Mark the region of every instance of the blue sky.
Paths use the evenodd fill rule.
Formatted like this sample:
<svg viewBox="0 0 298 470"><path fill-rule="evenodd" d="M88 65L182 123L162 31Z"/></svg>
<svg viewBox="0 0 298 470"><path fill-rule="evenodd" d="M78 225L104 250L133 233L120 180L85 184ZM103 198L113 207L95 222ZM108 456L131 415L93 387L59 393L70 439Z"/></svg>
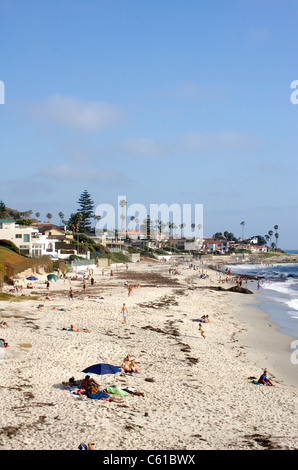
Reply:
<svg viewBox="0 0 298 470"><path fill-rule="evenodd" d="M204 236L227 230L241 237L241 221L245 221L245 235L265 234L277 224L282 249L298 248L297 192L298 106L291 102L291 82L298 79L297 44L298 1L290 0L131 0L29 0L1 0L0 5L0 40L1 56L0 79L5 85L5 104L0 105L1 198L8 207L42 213L41 220L50 211L54 216L53 221L59 222L58 212L62 211L66 217L77 210L79 195L87 188L96 205L103 203L117 205L118 195L125 195L129 204L204 204Z"/></svg>

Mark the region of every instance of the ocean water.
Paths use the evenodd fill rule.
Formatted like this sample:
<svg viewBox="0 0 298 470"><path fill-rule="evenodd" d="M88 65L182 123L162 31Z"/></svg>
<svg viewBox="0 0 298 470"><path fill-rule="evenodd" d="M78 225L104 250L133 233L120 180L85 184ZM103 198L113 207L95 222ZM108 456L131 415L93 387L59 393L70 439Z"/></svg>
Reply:
<svg viewBox="0 0 298 470"><path fill-rule="evenodd" d="M234 273L239 275L243 274L257 276L260 283L260 289L257 288L257 281L249 282L247 287L257 293L257 298L260 302L258 306L269 315L268 320L274 322L283 333L293 336L298 339L298 263L287 263L285 264L248 264L230 265L226 266Z"/></svg>

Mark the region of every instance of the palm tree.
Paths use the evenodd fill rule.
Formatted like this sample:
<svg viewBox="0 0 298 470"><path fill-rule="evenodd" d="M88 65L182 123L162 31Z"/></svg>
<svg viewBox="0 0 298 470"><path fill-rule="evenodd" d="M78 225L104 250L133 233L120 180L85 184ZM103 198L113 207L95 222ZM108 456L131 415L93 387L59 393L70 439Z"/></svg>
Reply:
<svg viewBox="0 0 298 470"><path fill-rule="evenodd" d="M275 235L276 243L276 249L277 247L278 240L279 236L279 235L276 231Z"/></svg>
<svg viewBox="0 0 298 470"><path fill-rule="evenodd" d="M277 247L277 239L279 238L279 234L277 232L278 228L279 228L277 224L276 226L275 224L274 229L276 233L275 232L276 244L276 249Z"/></svg>
<svg viewBox="0 0 298 470"><path fill-rule="evenodd" d="M174 226L175 225L171 222L168 222L167 224L169 228L170 236L171 234L171 230L173 230Z"/></svg>
<svg viewBox="0 0 298 470"><path fill-rule="evenodd" d="M124 212L124 208L127 204L127 201L123 199L124 200L120 200L119 204L122 209L121 220L122 221L121 226L121 231L123 231L123 223L125 219Z"/></svg>
<svg viewBox="0 0 298 470"><path fill-rule="evenodd" d="M39 219L41 214L38 212L36 212L35 215L37 219Z"/></svg>
<svg viewBox="0 0 298 470"><path fill-rule="evenodd" d="M181 238L183 238L183 228L187 225L185 223L181 223L180 225L179 223L179 226L181 230Z"/></svg>
<svg viewBox="0 0 298 470"><path fill-rule="evenodd" d="M80 223L83 217L81 213L77 212L70 215L70 218L68 222L68 226L71 231L78 234L79 228Z"/></svg>
<svg viewBox="0 0 298 470"><path fill-rule="evenodd" d="M271 245L271 238L273 234L273 232L274 231L270 230L269 229L268 234L270 238L270 247Z"/></svg>
<svg viewBox="0 0 298 470"><path fill-rule="evenodd" d="M46 218L50 221L52 219L53 215L51 213L47 213L46 216Z"/></svg>
<svg viewBox="0 0 298 470"><path fill-rule="evenodd" d="M244 231L245 221L243 221L239 224L242 226L242 241L244 237Z"/></svg>

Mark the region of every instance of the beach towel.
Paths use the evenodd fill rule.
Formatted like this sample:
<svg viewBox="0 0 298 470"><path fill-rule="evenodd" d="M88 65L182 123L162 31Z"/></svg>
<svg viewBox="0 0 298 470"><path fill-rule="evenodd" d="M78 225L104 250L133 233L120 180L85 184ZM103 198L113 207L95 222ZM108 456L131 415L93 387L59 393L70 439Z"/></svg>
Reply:
<svg viewBox="0 0 298 470"><path fill-rule="evenodd" d="M114 394L120 395L123 396L127 396L128 394L129 393L125 391L120 389L120 388L112 386L113 387L107 387L107 392Z"/></svg>
<svg viewBox="0 0 298 470"><path fill-rule="evenodd" d="M105 399L109 398L109 395L106 393L99 391L97 393L93 393L87 392L87 394L88 398L100 400L101 399Z"/></svg>
<svg viewBox="0 0 298 470"><path fill-rule="evenodd" d="M253 376L254 377L250 377L248 378L251 382L252 383L258 385L264 385L260 382L258 382L257 378Z"/></svg>

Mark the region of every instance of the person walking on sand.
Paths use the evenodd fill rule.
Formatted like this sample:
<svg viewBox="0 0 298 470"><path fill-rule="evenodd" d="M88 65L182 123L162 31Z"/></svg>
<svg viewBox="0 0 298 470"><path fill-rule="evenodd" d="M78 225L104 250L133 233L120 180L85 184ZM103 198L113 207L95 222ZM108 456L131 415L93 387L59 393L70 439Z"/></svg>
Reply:
<svg viewBox="0 0 298 470"><path fill-rule="evenodd" d="M201 335L205 340L206 338L206 337L204 333L204 330L200 322L199 325L199 330L201 334Z"/></svg>
<svg viewBox="0 0 298 470"><path fill-rule="evenodd" d="M124 302L121 310L123 316L123 320L125 324L127 322L127 318L128 310Z"/></svg>
<svg viewBox="0 0 298 470"><path fill-rule="evenodd" d="M73 301L74 297L73 289L71 286L69 294L69 300Z"/></svg>

